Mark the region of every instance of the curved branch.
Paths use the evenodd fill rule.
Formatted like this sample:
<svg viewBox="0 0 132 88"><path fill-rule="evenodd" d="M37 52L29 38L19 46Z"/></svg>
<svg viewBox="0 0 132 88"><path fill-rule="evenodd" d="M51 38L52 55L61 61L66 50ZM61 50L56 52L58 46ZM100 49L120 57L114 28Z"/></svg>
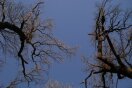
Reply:
<svg viewBox="0 0 132 88"><path fill-rule="evenodd" d="M23 73L25 77L26 75L25 68L25 64L28 64L28 62L24 60L23 55L22 57L22 52L24 48L24 43L26 39L26 37L23 31L19 29L22 29L20 28L15 25L11 24L8 22L0 22L0 31L5 29L6 28L10 30L16 32L14 33L18 34L19 38L20 38L21 44L19 52L18 51L18 56L21 60L22 65L23 69Z"/></svg>

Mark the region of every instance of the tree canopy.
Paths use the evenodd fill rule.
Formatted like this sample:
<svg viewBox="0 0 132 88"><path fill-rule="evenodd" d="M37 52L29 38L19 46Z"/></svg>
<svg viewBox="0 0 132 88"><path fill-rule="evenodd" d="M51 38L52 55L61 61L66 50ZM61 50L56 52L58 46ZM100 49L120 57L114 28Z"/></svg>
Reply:
<svg viewBox="0 0 132 88"><path fill-rule="evenodd" d="M87 82L89 81L90 77L94 77L93 80L95 80L95 78L98 82L91 83L93 84L93 88L107 88L111 87L112 88L117 86L118 82L115 82L119 79L123 79L126 77L130 79L132 79L132 23L131 25L132 17L132 10L120 10L122 9L118 6L120 5L113 6L109 4L110 0L103 0L103 2L98 6L96 19L95 20L95 29L93 33L88 35L94 36L95 42L96 51L93 62L90 62L90 58L89 60L85 62L87 64L87 68L89 72L89 74L85 79L85 88L87 88L88 83Z"/></svg>
<svg viewBox="0 0 132 88"><path fill-rule="evenodd" d="M14 63L18 68L13 79L8 81L7 85L2 83L0 78L0 88L19 88L22 83L22 87L33 85L37 85L41 88L72 88L72 86L63 84L57 81L51 80L47 81L46 76L50 66L54 61L61 62L63 61L63 59L74 54L76 49L68 46L64 43L54 36L52 29L53 26L52 19L48 19L44 17L42 8L45 2L41 0L35 0L34 4L27 4L20 2L16 0L0 0L0 57L0 67L3 68L2 65L5 64L6 66L6 59L10 62L16 61L18 63ZM118 80L127 78L132 80L132 22L132 9L123 9L118 5L113 5L112 0L101 0L99 6L98 4L94 22L94 29L93 27L92 32L87 35L92 37L95 44L95 51L92 56L88 58L84 58L83 61L86 65L86 70L88 74L82 83L85 88L93 87L91 88L117 88ZM9 67L14 68L13 65ZM29 85L25 85L26 82Z"/></svg>
<svg viewBox="0 0 132 88"><path fill-rule="evenodd" d="M42 11L41 7L44 2L40 1L38 1L34 4L29 6L26 6L22 3L17 2L13 0L0 0L0 49L1 47L0 53L7 56L8 59L10 55L17 60L20 66L20 71L19 73L10 84L7 88L14 88L17 84L22 82L26 82L31 83L29 82L41 83L44 77L43 76L44 72L46 75L46 71L48 70L50 64L54 61L62 61L65 55L71 56L74 52L74 49L66 45L62 42L56 38L54 36L52 32L52 22L50 19L46 19L41 15ZM4 63L4 59L0 58L0 61Z"/></svg>

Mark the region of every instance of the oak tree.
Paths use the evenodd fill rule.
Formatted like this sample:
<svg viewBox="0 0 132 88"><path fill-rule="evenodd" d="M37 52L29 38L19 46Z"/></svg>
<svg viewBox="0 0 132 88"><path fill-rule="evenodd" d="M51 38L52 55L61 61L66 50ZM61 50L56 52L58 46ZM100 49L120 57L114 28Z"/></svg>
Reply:
<svg viewBox="0 0 132 88"><path fill-rule="evenodd" d="M29 6L22 3L20 3L14 0L0 0L0 52L2 56L6 56L7 60L13 61L9 59L11 55L13 58L17 58L18 59L14 59L19 63L20 67L20 71L19 74L14 77L14 80L10 82L8 88L15 88L16 85L22 82L26 82L30 83L31 82L35 82L37 83L42 82L43 78L43 74L45 74L48 69L49 65L54 61L62 61L64 55L69 55L73 54L74 50L74 49L67 46L62 42L56 38L54 36L51 29L53 25L52 26L52 22L50 19L46 20L41 13L42 13L42 8L41 10L42 5L44 2L39 0L34 4ZM0 58L0 63L1 65L3 61L4 63L4 58Z"/></svg>
<svg viewBox="0 0 132 88"><path fill-rule="evenodd" d="M85 83L85 88L88 88L88 84L89 82L93 84L93 88L112 88L117 87L118 81L118 79L123 79L127 78L132 79L132 22L131 24L132 18L132 10L130 9L126 10L122 10L120 6L118 5L114 6L109 4L110 0L103 0L103 2L98 6L97 13L95 21L95 29L93 33L90 34L88 34L93 36L95 40L96 54L94 54L94 58L90 63L90 59L87 61L85 61L89 74L85 79L84 85Z"/></svg>

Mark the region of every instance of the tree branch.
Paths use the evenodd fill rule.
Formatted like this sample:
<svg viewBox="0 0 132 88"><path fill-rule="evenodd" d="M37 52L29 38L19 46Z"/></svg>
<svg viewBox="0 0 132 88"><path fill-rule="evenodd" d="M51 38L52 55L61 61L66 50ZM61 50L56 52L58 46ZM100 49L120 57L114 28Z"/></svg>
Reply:
<svg viewBox="0 0 132 88"><path fill-rule="evenodd" d="M22 55L22 52L24 48L24 43L26 39L26 37L24 33L23 33L21 29L20 31L20 28L14 25L9 23L10 22L0 22L0 30L4 30L6 28L10 30L16 32L14 33L18 34L19 38L20 38L21 44L20 49L18 53L18 56L21 60L22 65L23 69L23 73L25 77L26 75L25 68L25 64L27 64L29 63L25 61Z"/></svg>

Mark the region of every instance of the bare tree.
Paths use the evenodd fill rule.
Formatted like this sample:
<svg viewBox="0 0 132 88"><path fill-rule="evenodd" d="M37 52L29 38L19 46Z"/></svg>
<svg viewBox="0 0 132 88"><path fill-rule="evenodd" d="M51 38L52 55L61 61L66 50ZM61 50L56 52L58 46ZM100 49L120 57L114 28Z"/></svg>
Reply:
<svg viewBox="0 0 132 88"><path fill-rule="evenodd" d="M74 88L70 85L65 85L55 80L49 80L46 84L44 88Z"/></svg>
<svg viewBox="0 0 132 88"><path fill-rule="evenodd" d="M131 24L132 18L132 10L127 10L125 11L120 9L119 5L115 6L113 6L109 4L110 0L103 0L103 1L98 8L95 25L95 28L94 33L90 34L88 34L94 36L96 44L95 45L97 49L97 54L95 54L95 59L91 61L93 62L92 64L89 60L87 61L83 61L87 64L89 75L85 78L85 82L84 83L86 88L88 87L88 81L91 81L90 83L92 83L94 88L112 88L117 87L117 83L118 79L123 79L126 77L130 79L132 79L132 22ZM93 79L94 83L90 80L88 79ZM97 79L97 83L96 81Z"/></svg>
<svg viewBox="0 0 132 88"><path fill-rule="evenodd" d="M45 2L39 1L34 5L30 5L30 7L24 5L24 4L16 2L17 1L11 0L0 0L0 49L0 53L7 56L7 58L9 58L8 55L11 55L15 57L13 58L17 58L16 60L20 63L22 70L20 71L21 75L19 74L14 81L11 82L10 86L12 86L20 82L31 82L33 81L38 82L38 81L43 79L43 73L47 71L48 67L52 62L53 60L58 61L62 61L64 55L69 55L73 54L74 50L74 49L67 46L62 42L54 37L51 29L53 25L52 26L52 21L48 19L49 20L43 20L44 17L41 16L41 5ZM0 64L3 60L4 59L0 59ZM11 88L13 87L8 87Z"/></svg>

